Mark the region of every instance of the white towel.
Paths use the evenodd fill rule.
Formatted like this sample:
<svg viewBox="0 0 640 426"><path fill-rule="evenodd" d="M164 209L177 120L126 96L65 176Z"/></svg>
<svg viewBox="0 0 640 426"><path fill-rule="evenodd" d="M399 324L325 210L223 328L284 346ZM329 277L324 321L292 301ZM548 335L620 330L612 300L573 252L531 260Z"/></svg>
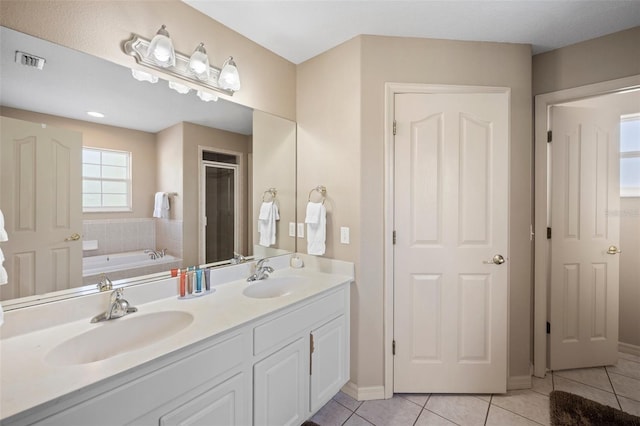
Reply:
<svg viewBox="0 0 640 426"><path fill-rule="evenodd" d="M5 229L4 215L3 214L1 210L0 211L0 242L3 242L8 240L8 235Z"/></svg>
<svg viewBox="0 0 640 426"><path fill-rule="evenodd" d="M155 195L154 209L153 213L153 217L159 218L163 218L168 219L169 217L169 208L170 210L168 194L165 192L157 192Z"/></svg>
<svg viewBox="0 0 640 426"><path fill-rule="evenodd" d="M276 243L276 221L280 219L277 204L272 201L270 202L263 202L260 208L258 220L258 231L260 235L259 241L259 245L266 247L268 247Z"/></svg>
<svg viewBox="0 0 640 426"><path fill-rule="evenodd" d="M3 285L8 283L8 276L6 271L3 265L5 258L1 248L0 249L0 285Z"/></svg>
<svg viewBox="0 0 640 426"><path fill-rule="evenodd" d="M323 203L317 203L309 202L307 205L306 216L305 221L307 225L307 252L311 255L324 255L326 248L325 242L326 238L326 209Z"/></svg>

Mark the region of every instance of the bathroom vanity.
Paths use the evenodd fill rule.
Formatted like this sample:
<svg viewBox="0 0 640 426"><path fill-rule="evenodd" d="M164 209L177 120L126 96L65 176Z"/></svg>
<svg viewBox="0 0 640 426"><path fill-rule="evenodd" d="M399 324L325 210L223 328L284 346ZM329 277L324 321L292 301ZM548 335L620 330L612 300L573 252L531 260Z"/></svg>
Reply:
<svg viewBox="0 0 640 426"><path fill-rule="evenodd" d="M191 424L221 425L299 425L327 402L349 380L349 285L353 278L353 264L309 257L306 268L290 269L272 259L276 271L267 279L252 283L245 282L251 267L247 264L234 266L212 274L215 293L182 301L175 296L176 278L128 288L124 295L139 311L116 320L93 324L85 317L49 327L17 333L10 330L0 343L2 369L0 409L3 425L100 425L151 424L168 425ZM82 300L54 302L61 309L71 309ZM154 285L156 293L170 296L157 299L147 294ZM12 319L12 312L7 312L5 327ZM93 298L108 296L99 294L86 297Z"/></svg>

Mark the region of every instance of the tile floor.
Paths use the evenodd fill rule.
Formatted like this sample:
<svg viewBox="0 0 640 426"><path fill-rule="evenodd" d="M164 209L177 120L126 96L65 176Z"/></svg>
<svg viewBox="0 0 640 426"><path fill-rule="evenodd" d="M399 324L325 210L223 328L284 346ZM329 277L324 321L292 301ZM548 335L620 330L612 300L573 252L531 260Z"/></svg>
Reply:
<svg viewBox="0 0 640 426"><path fill-rule="evenodd" d="M341 392L315 414L312 420L322 426L416 426L439 425L549 425L549 393L553 390L561 390L577 394L635 415L640 416L640 357L621 353L619 361L615 366L561 371L550 373L543 379L533 378L533 388L528 390L511 391L504 395L451 395L429 394L396 394L392 399L360 402Z"/></svg>

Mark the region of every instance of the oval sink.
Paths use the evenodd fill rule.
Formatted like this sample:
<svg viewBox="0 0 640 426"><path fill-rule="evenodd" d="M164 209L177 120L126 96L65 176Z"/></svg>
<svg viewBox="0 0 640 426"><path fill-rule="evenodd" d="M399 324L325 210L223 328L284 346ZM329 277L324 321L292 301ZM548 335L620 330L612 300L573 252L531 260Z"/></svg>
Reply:
<svg viewBox="0 0 640 426"><path fill-rule="evenodd" d="M295 276L288 276L284 277L271 277L264 280L259 280L251 283L243 292L244 295L251 298L272 298L284 296L291 294L305 284L306 278Z"/></svg>
<svg viewBox="0 0 640 426"><path fill-rule="evenodd" d="M49 352L45 358L48 363L59 365L73 365L89 363L107 359L119 354L129 352L146 346L166 338L185 328L193 322L193 317L190 313L179 311L166 311L141 315L131 314L123 318L103 322L91 330L64 341Z"/></svg>

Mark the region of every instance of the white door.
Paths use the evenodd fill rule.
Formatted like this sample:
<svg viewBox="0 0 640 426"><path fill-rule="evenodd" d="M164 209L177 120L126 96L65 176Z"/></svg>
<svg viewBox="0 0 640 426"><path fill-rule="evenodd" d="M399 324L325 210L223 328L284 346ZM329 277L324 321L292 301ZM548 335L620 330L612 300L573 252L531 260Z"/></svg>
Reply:
<svg viewBox="0 0 640 426"><path fill-rule="evenodd" d="M80 286L82 282L82 257L81 158L82 134L64 129L58 129L24 121L1 117L0 182L0 208L3 212L9 241L2 246L9 283L0 287L2 300L39 294Z"/></svg>
<svg viewBox="0 0 640 426"><path fill-rule="evenodd" d="M507 321L508 221L509 98L507 93L474 93L470 94L400 94L395 96L395 116L397 132L395 138L394 216L396 239L394 250L394 392L485 393L506 391L507 373Z"/></svg>
<svg viewBox="0 0 640 426"><path fill-rule="evenodd" d="M554 370L614 364L617 360L618 328L618 271L619 257L617 253L619 242L619 150L618 146L619 116L592 109L572 107L552 107L553 140L551 144L551 230L550 347L550 368ZM610 255L607 249L613 245Z"/></svg>

